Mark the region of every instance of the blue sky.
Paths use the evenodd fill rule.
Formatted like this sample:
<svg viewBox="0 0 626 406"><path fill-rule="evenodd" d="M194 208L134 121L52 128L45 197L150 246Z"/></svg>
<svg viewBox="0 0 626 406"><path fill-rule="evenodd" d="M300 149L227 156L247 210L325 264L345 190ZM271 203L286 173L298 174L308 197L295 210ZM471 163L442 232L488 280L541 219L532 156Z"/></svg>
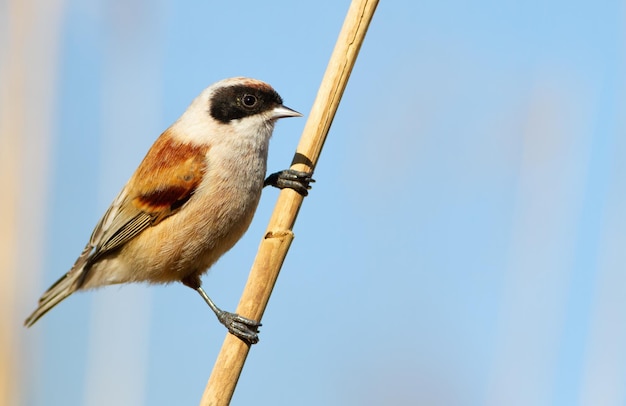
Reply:
<svg viewBox="0 0 626 406"><path fill-rule="evenodd" d="M315 173L317 183L300 211L294 241L264 317L260 343L252 348L232 404L329 405L427 404L434 405L618 405L626 404L626 341L623 232L626 221L624 114L625 11L623 2L507 1L383 2L379 5ZM60 35L54 128L49 173L49 194L41 291L70 268L96 223L158 135L173 122L204 87L225 77L245 75L271 82L289 106L307 115L350 2L201 2L72 0L65 2ZM70 297L34 327L32 382L23 388L28 405L198 404L225 333L201 299L185 286L136 286L107 288ZM276 190L266 190L249 233L203 277L206 292L224 308L234 310L277 196ZM280 121L270 146L269 171L283 169L291 162L305 118Z"/></svg>

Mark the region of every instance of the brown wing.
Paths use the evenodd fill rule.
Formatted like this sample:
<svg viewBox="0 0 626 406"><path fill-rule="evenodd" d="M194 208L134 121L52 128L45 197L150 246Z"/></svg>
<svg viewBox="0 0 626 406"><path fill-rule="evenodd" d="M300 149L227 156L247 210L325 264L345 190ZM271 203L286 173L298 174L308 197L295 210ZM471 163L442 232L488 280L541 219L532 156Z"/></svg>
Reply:
<svg viewBox="0 0 626 406"><path fill-rule="evenodd" d="M95 249L88 262L92 262L103 255L118 248L139 234L148 227L153 226L177 211L190 199L201 182L205 172L207 147L198 147L174 141L166 131L155 143L146 156L133 176L97 226L90 241Z"/></svg>

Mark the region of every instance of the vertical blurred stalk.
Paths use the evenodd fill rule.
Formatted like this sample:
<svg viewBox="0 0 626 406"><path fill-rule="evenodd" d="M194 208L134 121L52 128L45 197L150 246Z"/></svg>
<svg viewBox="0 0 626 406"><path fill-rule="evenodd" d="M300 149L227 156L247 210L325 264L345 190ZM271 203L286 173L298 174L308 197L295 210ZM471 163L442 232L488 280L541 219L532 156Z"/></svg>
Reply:
<svg viewBox="0 0 626 406"><path fill-rule="evenodd" d="M26 294L27 291L40 289L38 278L43 248L43 236L50 140L52 131L54 81L56 74L57 47L62 0L8 0L0 5L0 115L0 189L2 193L0 200L0 335L0 405L16 405L25 403L19 391L21 377L30 363L18 362L23 344L22 318L26 312L25 299L36 295ZM30 350L22 359L29 361Z"/></svg>
<svg viewBox="0 0 626 406"><path fill-rule="evenodd" d="M16 303L17 253L17 243L14 237L17 231L18 181L16 177L8 175L19 173L20 134L23 130L23 111L18 106L23 105L23 77L15 61L21 52L20 40L23 36L22 28L16 19L8 19L12 22L5 27L2 36L8 47L2 47L2 64L0 72L0 109L0 186L4 196L0 201L0 211L2 218L0 225L0 404L7 405L17 404L17 376L13 373L16 367L15 350L17 343L14 318ZM13 11L17 8L24 9L18 5L19 0L9 2L9 8Z"/></svg>

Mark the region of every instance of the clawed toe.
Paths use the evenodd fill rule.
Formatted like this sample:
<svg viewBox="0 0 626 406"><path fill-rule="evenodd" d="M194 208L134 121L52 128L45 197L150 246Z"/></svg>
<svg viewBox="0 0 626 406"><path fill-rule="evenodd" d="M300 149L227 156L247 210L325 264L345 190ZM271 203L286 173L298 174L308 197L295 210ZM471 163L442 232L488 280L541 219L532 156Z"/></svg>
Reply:
<svg viewBox="0 0 626 406"><path fill-rule="evenodd" d="M281 189L288 188L292 189L303 196L308 196L308 190L311 189L310 183L316 182L312 177L312 172L297 171L292 169L282 170L268 176L264 183L264 186L273 186Z"/></svg>
<svg viewBox="0 0 626 406"><path fill-rule="evenodd" d="M227 328L230 333L250 344L255 344L259 342L258 333L258 328L262 325L259 322L246 318L235 313L232 313L223 311L218 316L219 321Z"/></svg>

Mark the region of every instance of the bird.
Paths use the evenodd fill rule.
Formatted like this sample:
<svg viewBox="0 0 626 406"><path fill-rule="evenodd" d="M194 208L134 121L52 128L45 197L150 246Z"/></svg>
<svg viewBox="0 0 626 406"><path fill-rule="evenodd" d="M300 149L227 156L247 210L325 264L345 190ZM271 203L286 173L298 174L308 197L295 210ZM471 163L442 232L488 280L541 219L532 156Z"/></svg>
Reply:
<svg viewBox="0 0 626 406"><path fill-rule="evenodd" d="M257 343L259 322L222 310L211 300L202 287L201 276L242 237L250 225L264 187L291 188L305 197L312 181L311 173L287 169L265 177L269 142L277 120L290 117L302 117L300 113L283 105L282 97L268 84L252 78L235 77L216 82L202 91L179 118L157 138L136 170L94 229L87 244L71 269L47 290L40 298L36 309L25 321L25 326L30 327L52 308L76 291L117 284L140 282L159 284L179 282L197 291L229 332L250 344Z"/></svg>

